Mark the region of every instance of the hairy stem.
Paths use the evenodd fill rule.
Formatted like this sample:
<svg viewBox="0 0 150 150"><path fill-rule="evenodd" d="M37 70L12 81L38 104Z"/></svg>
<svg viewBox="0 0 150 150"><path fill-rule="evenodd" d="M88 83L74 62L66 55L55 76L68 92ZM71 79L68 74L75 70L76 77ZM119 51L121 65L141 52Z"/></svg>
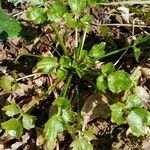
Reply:
<svg viewBox="0 0 150 150"><path fill-rule="evenodd" d="M45 97L46 96L50 95L51 93L60 82L61 81L57 81L57 82L53 84L49 87L48 92L47 92L44 94L39 98L32 100L30 104L29 102L29 105L25 108L23 112L25 113L29 111L31 109L36 105L38 105L40 101L42 101Z"/></svg>
<svg viewBox="0 0 150 150"><path fill-rule="evenodd" d="M77 49L78 45L78 29L79 28L75 27L75 46ZM77 20L77 16L75 14L75 22Z"/></svg>
<svg viewBox="0 0 150 150"><path fill-rule="evenodd" d="M70 84L73 76L73 74L70 74L68 78L67 82L62 92L62 96L65 97L66 97Z"/></svg>
<svg viewBox="0 0 150 150"><path fill-rule="evenodd" d="M81 44L79 51L79 59L80 59L82 52L85 41L87 30L86 32L87 28L86 26L86 30L85 28L82 39Z"/></svg>
<svg viewBox="0 0 150 150"><path fill-rule="evenodd" d="M62 36L60 35L55 23L53 22L50 23L50 24L53 29L60 44L65 54L65 55L69 56L69 54L64 43Z"/></svg>
<svg viewBox="0 0 150 150"><path fill-rule="evenodd" d="M20 57L25 56L27 56L39 58L44 58L44 56L33 54L28 53L26 54L22 54L18 55L16 59L15 58L14 63L16 63Z"/></svg>
<svg viewBox="0 0 150 150"><path fill-rule="evenodd" d="M125 47L111 52L106 54L102 57L101 58L101 59L112 55L116 54L120 52L128 49L133 47L133 45L130 46L126 47Z"/></svg>

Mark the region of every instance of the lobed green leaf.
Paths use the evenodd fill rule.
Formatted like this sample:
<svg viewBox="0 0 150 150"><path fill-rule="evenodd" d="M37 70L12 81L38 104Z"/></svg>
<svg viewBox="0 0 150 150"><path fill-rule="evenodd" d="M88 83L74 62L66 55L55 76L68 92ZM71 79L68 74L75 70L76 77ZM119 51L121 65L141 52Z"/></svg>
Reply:
<svg viewBox="0 0 150 150"><path fill-rule="evenodd" d="M112 105L111 104L111 108L110 106L112 112L111 113L111 120L112 122L117 124L120 125L124 123L123 113L124 105L125 104L119 102L117 103L116 103Z"/></svg>
<svg viewBox="0 0 150 150"><path fill-rule="evenodd" d="M32 21L36 24L40 24L44 23L44 22L46 19L46 9L45 8L35 7L29 7L27 11L27 17L30 18L28 19Z"/></svg>
<svg viewBox="0 0 150 150"><path fill-rule="evenodd" d="M59 98L57 98L53 103L53 105L56 105L62 108L63 109L69 109L71 106L71 104L69 100L65 98L61 97Z"/></svg>
<svg viewBox="0 0 150 150"><path fill-rule="evenodd" d="M110 90L114 93L119 93L126 90L129 90L132 84L132 82L129 77L129 75L123 70L119 70L121 71L116 71L112 73L108 76L108 85Z"/></svg>
<svg viewBox="0 0 150 150"><path fill-rule="evenodd" d="M4 110L6 115L10 117L12 117L17 114L21 113L21 109L19 107L16 103L11 103L11 104L3 107L3 111Z"/></svg>
<svg viewBox="0 0 150 150"><path fill-rule="evenodd" d="M52 21L57 22L61 21L62 18L65 13L67 13L67 10L64 4L65 3L58 1L60 2L55 2L52 6L48 8L47 15L49 20Z"/></svg>
<svg viewBox="0 0 150 150"><path fill-rule="evenodd" d="M78 27L79 23L74 19L70 13L66 13L64 16L66 23L68 27L73 28Z"/></svg>
<svg viewBox="0 0 150 150"><path fill-rule="evenodd" d="M59 65L56 57L46 57L42 59L36 64L38 65L36 65L38 70L39 70L44 74L48 74L52 73L54 69L56 69Z"/></svg>
<svg viewBox="0 0 150 150"><path fill-rule="evenodd" d="M23 125L24 128L28 130L34 128L35 126L36 117L31 115L25 114L24 113L22 121Z"/></svg>
<svg viewBox="0 0 150 150"><path fill-rule="evenodd" d="M63 109L62 112L62 116L63 120L67 123L69 122L73 122L74 121L74 117L75 115L73 114L75 113L69 110Z"/></svg>
<svg viewBox="0 0 150 150"><path fill-rule="evenodd" d="M68 0L68 3L71 9L74 14L79 15L82 13L86 6L86 0Z"/></svg>
<svg viewBox="0 0 150 150"><path fill-rule="evenodd" d="M126 107L130 109L136 107L143 107L143 103L141 99L142 98L137 97L139 96L133 95L131 95L127 97L126 106Z"/></svg>
<svg viewBox="0 0 150 150"><path fill-rule="evenodd" d="M58 134L63 132L65 128L65 125L63 120L61 116L55 115L51 117L46 123L44 127L44 131L46 138L49 142L51 142L55 141L56 138Z"/></svg>
<svg viewBox="0 0 150 150"><path fill-rule="evenodd" d="M99 43L101 44L95 44L92 48L89 53L89 56L95 58L97 60L98 60L102 57L103 57L105 53L105 49L106 43L104 42Z"/></svg>
<svg viewBox="0 0 150 150"><path fill-rule="evenodd" d="M0 7L0 39L4 40L9 39L15 38L16 37L20 35L21 29L22 29L20 24L13 18L9 16L5 13L4 13L2 9Z"/></svg>
<svg viewBox="0 0 150 150"><path fill-rule="evenodd" d="M142 118L137 114L133 111L131 111L128 116L127 119L127 121L133 134L137 136L143 136L145 133L145 127L143 125Z"/></svg>
<svg viewBox="0 0 150 150"><path fill-rule="evenodd" d="M141 52L140 48L135 47L133 48L134 50L134 56L137 62L138 62Z"/></svg>
<svg viewBox="0 0 150 150"><path fill-rule="evenodd" d="M12 86L11 88L12 85L13 79L11 76L1 76L0 79L0 86L3 90L7 91L11 91Z"/></svg>
<svg viewBox="0 0 150 150"><path fill-rule="evenodd" d="M106 81L104 76L102 75L98 77L96 81L96 83L97 89L105 92L105 91L108 87L107 81Z"/></svg>
<svg viewBox="0 0 150 150"><path fill-rule="evenodd" d="M79 138L75 140L71 143L70 147L72 147L72 150L93 150L93 147L91 143L87 140L83 138Z"/></svg>
<svg viewBox="0 0 150 150"><path fill-rule="evenodd" d="M17 119L13 118L5 122L1 123L2 129L5 129L6 134L11 137L15 138L20 139L23 133L23 128L21 122Z"/></svg>
<svg viewBox="0 0 150 150"><path fill-rule="evenodd" d="M107 75L112 73L115 69L115 67L113 63L111 62L108 63L102 66L101 71L103 74L103 75Z"/></svg>

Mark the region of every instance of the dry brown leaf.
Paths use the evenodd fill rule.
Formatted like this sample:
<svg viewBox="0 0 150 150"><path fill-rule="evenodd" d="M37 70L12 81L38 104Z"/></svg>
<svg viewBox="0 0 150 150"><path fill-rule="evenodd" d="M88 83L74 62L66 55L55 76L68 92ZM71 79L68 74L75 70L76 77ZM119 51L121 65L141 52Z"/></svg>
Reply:
<svg viewBox="0 0 150 150"><path fill-rule="evenodd" d="M137 89L137 95L142 99L144 103L150 102L150 95L146 90L144 87L140 86L138 86Z"/></svg>
<svg viewBox="0 0 150 150"><path fill-rule="evenodd" d="M148 79L150 79L150 64L148 63L141 68L141 69L143 76L147 78Z"/></svg>
<svg viewBox="0 0 150 150"><path fill-rule="evenodd" d="M101 117L105 119L107 119L110 115L110 108L107 102L107 98L102 95L101 93L97 92L96 92L93 94L85 100L84 106L82 108L81 112L81 116L82 116L84 120L83 131L85 128L86 124L90 121L91 121L96 118Z"/></svg>
<svg viewBox="0 0 150 150"><path fill-rule="evenodd" d="M142 149L145 150L150 150L150 137L149 137L145 139L142 144Z"/></svg>
<svg viewBox="0 0 150 150"><path fill-rule="evenodd" d="M36 142L36 146L40 148L43 147L43 146L45 142L45 138L43 133L43 129L42 128L38 128L37 126L36 130L37 136Z"/></svg>
<svg viewBox="0 0 150 150"><path fill-rule="evenodd" d="M124 6L120 6L122 7L118 7L117 10L119 10L121 13L121 15L125 22L129 23L130 15L129 10L130 9Z"/></svg>
<svg viewBox="0 0 150 150"><path fill-rule="evenodd" d="M22 136L22 140L11 145L11 148L8 150L18 150L22 145L26 144L30 137L29 133L26 133L26 134Z"/></svg>
<svg viewBox="0 0 150 150"><path fill-rule="evenodd" d="M0 61L7 59L6 58L6 51L0 50Z"/></svg>
<svg viewBox="0 0 150 150"><path fill-rule="evenodd" d="M39 87L41 87L46 81L46 79L42 76L43 77L39 77L35 79L34 80L33 82Z"/></svg>
<svg viewBox="0 0 150 150"><path fill-rule="evenodd" d="M19 86L18 84L19 87L14 91L14 95L15 94L18 96L23 96L27 94L33 87L33 85L27 85L19 83Z"/></svg>

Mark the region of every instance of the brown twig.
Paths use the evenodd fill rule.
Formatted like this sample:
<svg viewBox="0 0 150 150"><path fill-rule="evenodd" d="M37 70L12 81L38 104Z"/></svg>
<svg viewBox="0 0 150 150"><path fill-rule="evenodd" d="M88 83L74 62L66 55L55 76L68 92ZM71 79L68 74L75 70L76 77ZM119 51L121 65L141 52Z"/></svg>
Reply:
<svg viewBox="0 0 150 150"><path fill-rule="evenodd" d="M133 24L100 24L92 23L92 25L97 26L120 26L133 27ZM135 25L134 23L134 28L149 28L150 30L150 26L145 26L147 25L143 26L145 25Z"/></svg>

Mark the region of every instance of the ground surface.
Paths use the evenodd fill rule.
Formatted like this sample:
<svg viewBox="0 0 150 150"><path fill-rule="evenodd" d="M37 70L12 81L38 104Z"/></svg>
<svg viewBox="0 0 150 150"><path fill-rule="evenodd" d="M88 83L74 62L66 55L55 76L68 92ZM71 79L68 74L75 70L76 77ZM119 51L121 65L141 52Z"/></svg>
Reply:
<svg viewBox="0 0 150 150"><path fill-rule="evenodd" d="M126 19L117 8L121 6L113 6L98 6L91 9L91 14L94 21L90 28L91 31L86 38L84 49L90 49L93 45L102 41L106 41L108 50L121 48L133 41L133 39L139 35L149 35L150 31L150 5L140 5L126 6L130 13L131 14L126 14ZM10 3L4 2L3 7L5 12L9 14L16 14L15 18L28 28L28 32L25 37L19 37L12 40L2 40L0 43L0 74L12 75L12 72L15 70L18 77L21 78L37 71L34 68L37 62L37 59L29 56L24 56L19 59L19 64L12 63L17 58L18 54L25 53L39 54L44 56L55 55L54 47L59 47L55 37L51 29L47 29L47 27L39 26L35 25L31 22L27 21L23 12L26 8L25 4L14 6ZM136 137L127 133L128 125L119 126L112 123L111 124L109 106L106 102L101 102L98 108L101 112L97 117L94 113L94 116L85 127L93 130L97 138L98 139L92 142L95 150L138 150L142 149L146 150L150 150L150 137ZM57 96L62 87L61 83L54 92L50 96L45 97L43 101L32 109L31 114L37 116L36 128L29 131L26 131L22 139L18 141L13 139L11 140L3 137L3 132L1 132L0 149L10 149L12 150L16 149L25 150L44 149L43 144L42 137L38 136L41 132L43 125L47 120L49 111L49 107L51 107L52 99ZM40 95L51 83L55 81L55 77L45 76L38 76L34 77L28 78L20 81L22 88L12 93L0 91L0 106L1 108L9 102L15 101L19 106L23 107L32 101L36 95ZM150 52L149 48L143 48L139 62L136 62L132 54L127 52L122 58L122 54L118 54L101 61L105 63L110 61L117 64L117 68L125 69L127 72L131 72L138 66L142 66L142 78L141 76L138 86L144 88L148 93L150 90L150 60L148 56ZM66 28L62 28L61 33L66 36L66 46L72 50L74 43L74 32L73 32ZM96 96L89 87L88 90L84 82L84 80L81 84L83 93L84 101L90 103L87 98L92 96L93 100ZM60 150L67 150L71 142L71 138L66 132L66 136L60 137ZM0 112L0 122L7 120L7 117L1 109ZM77 104L73 101L74 106ZM40 40L35 38L40 37ZM84 109L87 110L86 105Z"/></svg>

